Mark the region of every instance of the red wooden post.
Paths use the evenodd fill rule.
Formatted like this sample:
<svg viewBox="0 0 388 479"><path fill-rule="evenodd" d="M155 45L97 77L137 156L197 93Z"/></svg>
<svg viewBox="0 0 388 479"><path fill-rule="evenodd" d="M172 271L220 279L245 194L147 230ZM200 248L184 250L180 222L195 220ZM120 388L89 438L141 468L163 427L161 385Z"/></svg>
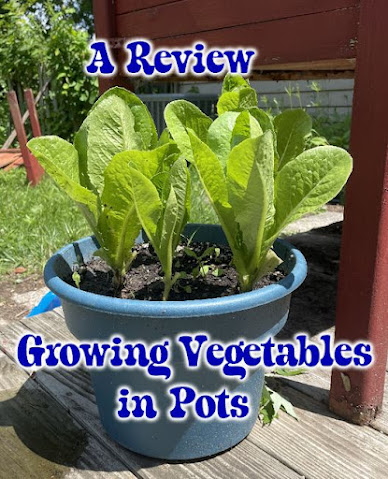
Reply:
<svg viewBox="0 0 388 479"><path fill-rule="evenodd" d="M367 424L374 418L382 403L388 344L388 152L387 80L388 76L388 56L384 52L384 45L388 45L388 30L386 22L388 15L388 2L384 0L361 0L361 4L351 138L351 149L354 159L354 171L348 184L346 194L346 204L339 278L336 336L337 340L352 340L367 339L374 344L375 362L369 369L343 371L348 377L351 386L338 370L333 371L330 398L330 408L343 417L360 424Z"/></svg>
<svg viewBox="0 0 388 479"><path fill-rule="evenodd" d="M96 38L110 40L115 40L117 35L116 12L116 4L115 0L94 0L93 5L95 29ZM133 81L122 73L124 53L120 51L121 46L117 46L117 48L111 48L111 52L118 68L114 76L106 78L107 77L99 77L99 90L101 94L110 88L116 86L122 86L133 91L134 87Z"/></svg>
<svg viewBox="0 0 388 479"><path fill-rule="evenodd" d="M24 92L25 99L27 104L27 107L29 112L29 116L31 124L33 135L34 137L38 137L42 135L39 120L36 109L35 102L32 91L31 89L26 89Z"/></svg>
<svg viewBox="0 0 388 479"><path fill-rule="evenodd" d="M108 40L116 37L115 17L115 11L114 0L94 0L93 3L94 20L95 28L95 34L97 39L104 39ZM99 89L101 94L116 84L116 77L111 77L107 78L103 77L99 77Z"/></svg>
<svg viewBox="0 0 388 479"><path fill-rule="evenodd" d="M44 170L35 158L30 152L27 147L27 139L16 94L14 91L10 91L7 95L9 106L16 132L27 173L28 180L32 185L36 185L40 180L44 173Z"/></svg>

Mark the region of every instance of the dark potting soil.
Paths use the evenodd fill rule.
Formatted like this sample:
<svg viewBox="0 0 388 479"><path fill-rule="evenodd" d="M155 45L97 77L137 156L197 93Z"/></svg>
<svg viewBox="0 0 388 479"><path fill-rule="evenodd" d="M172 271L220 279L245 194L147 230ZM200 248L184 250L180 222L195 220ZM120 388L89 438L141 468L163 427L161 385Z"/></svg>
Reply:
<svg viewBox="0 0 388 479"><path fill-rule="evenodd" d="M236 269L231 265L232 255L229 247L215 245L208 243L191 243L189 248L199 258L209 248L208 252L200 262L194 255L188 254L183 246L178 246L178 251L173 264L173 273L184 272L185 276L176 282L169 295L169 300L176 301L222 297L240 293ZM115 291L112 284L113 272L103 259L95 258L77 270L81 276L80 289L86 291L107 296L114 296L126 299L155 300L161 300L164 287L163 274L160 263L152 247L147 243L135 246L137 255L124 279L123 288L119 291ZM280 269L261 278L253 288L258 289L277 282L284 278L285 274ZM70 275L64 280L75 287L73 279Z"/></svg>

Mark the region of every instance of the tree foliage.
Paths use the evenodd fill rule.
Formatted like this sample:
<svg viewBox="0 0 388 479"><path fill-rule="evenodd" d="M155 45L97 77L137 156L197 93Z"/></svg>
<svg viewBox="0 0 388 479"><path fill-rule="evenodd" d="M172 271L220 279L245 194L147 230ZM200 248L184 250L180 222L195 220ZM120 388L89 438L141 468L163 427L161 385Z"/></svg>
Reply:
<svg viewBox="0 0 388 479"><path fill-rule="evenodd" d="M86 114L97 97L98 92L96 79L85 76L83 66L88 56L88 43L93 26L91 7L91 0L79 0L75 2L52 0L39 1L35 0L9 0L0 2L0 144L4 142L11 128L6 96L6 92L12 89L16 91L20 103L24 109L23 89L31 87L35 95L48 82L48 88L38 107L38 111L43 131L47 134L57 134L70 139L73 132L77 130Z"/></svg>

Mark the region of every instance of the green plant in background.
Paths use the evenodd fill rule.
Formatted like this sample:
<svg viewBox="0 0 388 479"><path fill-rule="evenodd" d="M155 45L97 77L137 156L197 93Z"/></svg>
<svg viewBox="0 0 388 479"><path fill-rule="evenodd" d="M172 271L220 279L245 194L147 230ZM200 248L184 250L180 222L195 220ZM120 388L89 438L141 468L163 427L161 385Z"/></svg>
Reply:
<svg viewBox="0 0 388 479"><path fill-rule="evenodd" d="M44 63L44 74L43 83L49 79L49 86L48 95L45 100L46 104L41 106L45 108L41 115L44 131L68 139L72 139L72 133L78 129L86 115L98 96L97 78L85 75L83 67L89 56L88 46L89 34L85 31L75 28L73 23L68 20L77 12L73 7L56 11L50 10L50 25L47 30L45 42L47 53Z"/></svg>
<svg viewBox="0 0 388 479"><path fill-rule="evenodd" d="M57 134L67 139L72 139L72 135L79 127L83 119L97 97L98 93L97 80L84 74L83 66L88 54L88 42L92 25L91 2L87 0L76 2L53 0L28 0L24 1L10 0L0 5L0 145L4 142L10 132L11 124L5 92L9 90L15 90L23 110L24 108L23 88L32 88L35 95L47 82L48 84L38 108L43 133Z"/></svg>
<svg viewBox="0 0 388 479"><path fill-rule="evenodd" d="M196 107L185 100L177 100L166 106L165 119L170 133L187 160L193 164L221 224L233 254L233 261L238 273L241 291L250 291L258 279L276 267L281 262L272 249L272 244L286 226L307 213L316 210L339 193L350 174L352 167L352 159L346 151L332 146L321 146L305 151L306 139L310 134L312 125L310 117L302 110L288 110L273 118L258 108L256 93L242 77L227 75L224 81L222 93L217 104L218 118L213 122Z"/></svg>
<svg viewBox="0 0 388 479"><path fill-rule="evenodd" d="M177 158L178 153L173 144L168 142L157 148L157 135L153 121L145 105L133 94L121 88L113 88L104 94L94 105L75 137L74 145L58 137L52 136L36 138L29 141L28 146L44 167L47 172L80 208L100 244L100 248L97 253L107 262L114 272L114 283L116 290L121 286L124 273L133 259L132 248L141 228L136 212L134 199L131 193L132 181L132 172L139 166L142 170L142 174L150 178L159 177L170 163ZM116 155L125 151L125 155Z"/></svg>

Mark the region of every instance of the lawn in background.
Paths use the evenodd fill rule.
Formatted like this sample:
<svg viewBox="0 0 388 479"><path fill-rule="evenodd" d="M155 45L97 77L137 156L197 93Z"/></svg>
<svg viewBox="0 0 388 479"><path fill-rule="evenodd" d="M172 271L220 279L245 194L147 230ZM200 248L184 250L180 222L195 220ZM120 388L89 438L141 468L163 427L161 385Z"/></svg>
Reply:
<svg viewBox="0 0 388 479"><path fill-rule="evenodd" d="M0 171L0 274L11 272L17 267L21 266L27 268L27 273L41 272L46 261L55 251L66 244L89 234L90 230L77 207L67 196L58 189L51 179L45 177L37 187L29 187L26 180L26 172L24 168L19 168L5 173Z"/></svg>

